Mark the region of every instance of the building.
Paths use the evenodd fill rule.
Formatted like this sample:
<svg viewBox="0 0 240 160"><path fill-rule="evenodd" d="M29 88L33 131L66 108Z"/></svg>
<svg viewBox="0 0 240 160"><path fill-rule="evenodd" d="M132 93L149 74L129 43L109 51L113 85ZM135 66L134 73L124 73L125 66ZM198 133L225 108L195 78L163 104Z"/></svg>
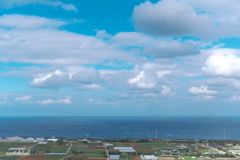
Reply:
<svg viewBox="0 0 240 160"><path fill-rule="evenodd" d="M45 141L52 142L56 142L60 139L48 139Z"/></svg>
<svg viewBox="0 0 240 160"><path fill-rule="evenodd" d="M12 137L6 138L7 141L12 142L21 142L25 139L24 138L16 136L14 137Z"/></svg>
<svg viewBox="0 0 240 160"><path fill-rule="evenodd" d="M36 141L39 142L46 140L43 138L36 138Z"/></svg>
<svg viewBox="0 0 240 160"><path fill-rule="evenodd" d="M114 147L114 150L119 150L119 152L137 152L131 147Z"/></svg>
<svg viewBox="0 0 240 160"><path fill-rule="evenodd" d="M110 155L110 160L119 160L120 159L120 155Z"/></svg>
<svg viewBox="0 0 240 160"><path fill-rule="evenodd" d="M157 160L159 158L154 155L142 155L140 156L142 160Z"/></svg>
<svg viewBox="0 0 240 160"><path fill-rule="evenodd" d="M25 148L9 148L8 150L21 151L25 151L27 149Z"/></svg>
<svg viewBox="0 0 240 160"><path fill-rule="evenodd" d="M47 144L49 142L38 142L38 144Z"/></svg>
<svg viewBox="0 0 240 160"><path fill-rule="evenodd" d="M109 143L103 143L104 146L115 146L113 144Z"/></svg>

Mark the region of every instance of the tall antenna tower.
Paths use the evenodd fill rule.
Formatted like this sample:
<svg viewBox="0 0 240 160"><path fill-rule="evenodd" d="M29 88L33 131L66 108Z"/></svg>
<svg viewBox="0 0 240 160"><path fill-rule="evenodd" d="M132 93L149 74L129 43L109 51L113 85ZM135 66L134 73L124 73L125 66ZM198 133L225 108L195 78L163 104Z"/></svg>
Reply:
<svg viewBox="0 0 240 160"><path fill-rule="evenodd" d="M156 129L155 133L156 131L156 139L158 139L158 130Z"/></svg>

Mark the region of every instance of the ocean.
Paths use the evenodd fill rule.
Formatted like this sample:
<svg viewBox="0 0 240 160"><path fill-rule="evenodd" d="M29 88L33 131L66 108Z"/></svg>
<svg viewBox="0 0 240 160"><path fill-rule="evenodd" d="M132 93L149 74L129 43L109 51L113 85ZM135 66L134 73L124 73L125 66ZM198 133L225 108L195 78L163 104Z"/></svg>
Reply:
<svg viewBox="0 0 240 160"><path fill-rule="evenodd" d="M231 140L240 140L240 117L161 117L155 116L153 117L0 117L0 137L3 138L15 136L28 137L57 137L80 138L97 138L101 139L114 138L156 138L156 128L158 131L157 138L164 139L203 139L224 140L222 139ZM223 135L225 130L225 136Z"/></svg>

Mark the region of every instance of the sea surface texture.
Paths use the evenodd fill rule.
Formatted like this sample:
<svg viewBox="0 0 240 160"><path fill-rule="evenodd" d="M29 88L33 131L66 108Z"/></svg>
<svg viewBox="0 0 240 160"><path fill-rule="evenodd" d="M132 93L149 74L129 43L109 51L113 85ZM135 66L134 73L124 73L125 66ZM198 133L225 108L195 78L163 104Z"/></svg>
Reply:
<svg viewBox="0 0 240 160"><path fill-rule="evenodd" d="M0 137L3 138L15 136L30 137L58 137L81 138L156 138L156 128L158 131L157 138L164 139L214 139L223 140L224 138L227 140L240 140L240 117L157 117L13 117L0 117ZM224 135L224 130L225 132L225 138Z"/></svg>

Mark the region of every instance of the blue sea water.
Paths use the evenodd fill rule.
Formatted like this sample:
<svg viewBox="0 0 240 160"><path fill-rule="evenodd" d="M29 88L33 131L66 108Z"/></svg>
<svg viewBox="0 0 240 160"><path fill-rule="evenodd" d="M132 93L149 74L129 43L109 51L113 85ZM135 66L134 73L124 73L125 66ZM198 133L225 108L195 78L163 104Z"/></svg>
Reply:
<svg viewBox="0 0 240 160"><path fill-rule="evenodd" d="M158 138L163 139L209 139L224 140L224 131L226 131L225 138L231 140L240 140L240 117L161 117L155 116L157 117L0 117L0 136L2 138L15 136L30 137L58 137L81 138L155 138L156 134L154 130L158 129Z"/></svg>

